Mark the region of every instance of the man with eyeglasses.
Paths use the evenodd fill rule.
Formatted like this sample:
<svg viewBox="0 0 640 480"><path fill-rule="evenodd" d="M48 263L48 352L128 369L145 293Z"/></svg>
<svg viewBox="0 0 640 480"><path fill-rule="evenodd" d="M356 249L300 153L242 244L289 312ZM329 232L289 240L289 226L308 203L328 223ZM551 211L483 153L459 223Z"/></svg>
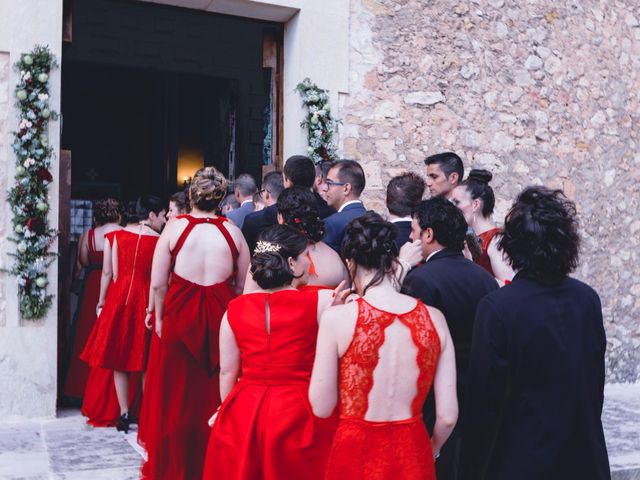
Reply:
<svg viewBox="0 0 640 480"><path fill-rule="evenodd" d="M351 220L365 214L366 210L361 202L360 197L366 183L364 171L358 162L351 160L342 160L336 162L328 172L323 184L324 190L324 197L329 205L338 211L325 219L325 234L323 241L335 250L340 252L346 226Z"/></svg>

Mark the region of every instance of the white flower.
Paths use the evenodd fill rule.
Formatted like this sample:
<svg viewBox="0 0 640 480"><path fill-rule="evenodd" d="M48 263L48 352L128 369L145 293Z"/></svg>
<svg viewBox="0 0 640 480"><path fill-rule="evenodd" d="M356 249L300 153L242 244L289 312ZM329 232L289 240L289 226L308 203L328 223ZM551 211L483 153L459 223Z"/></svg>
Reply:
<svg viewBox="0 0 640 480"><path fill-rule="evenodd" d="M23 80L28 80L32 78L31 72L27 71L28 72L25 72L23 76Z"/></svg>
<svg viewBox="0 0 640 480"><path fill-rule="evenodd" d="M17 246L17 251L20 253L25 253L27 249L27 246L25 242L20 242Z"/></svg>
<svg viewBox="0 0 640 480"><path fill-rule="evenodd" d="M48 100L49 97L48 94L44 93L40 93L39 95L38 93L38 98L40 101L44 101Z"/></svg>
<svg viewBox="0 0 640 480"><path fill-rule="evenodd" d="M29 168L30 166L35 165L36 161L32 158L28 158L23 162L23 166L26 168Z"/></svg>

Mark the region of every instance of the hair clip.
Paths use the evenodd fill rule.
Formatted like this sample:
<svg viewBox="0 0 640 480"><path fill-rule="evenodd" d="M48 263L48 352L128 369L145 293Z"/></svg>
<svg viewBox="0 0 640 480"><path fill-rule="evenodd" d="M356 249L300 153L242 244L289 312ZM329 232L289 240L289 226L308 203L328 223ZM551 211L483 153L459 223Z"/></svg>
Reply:
<svg viewBox="0 0 640 480"><path fill-rule="evenodd" d="M281 250L281 245L266 241L258 241L254 251L254 255L265 253L277 253Z"/></svg>

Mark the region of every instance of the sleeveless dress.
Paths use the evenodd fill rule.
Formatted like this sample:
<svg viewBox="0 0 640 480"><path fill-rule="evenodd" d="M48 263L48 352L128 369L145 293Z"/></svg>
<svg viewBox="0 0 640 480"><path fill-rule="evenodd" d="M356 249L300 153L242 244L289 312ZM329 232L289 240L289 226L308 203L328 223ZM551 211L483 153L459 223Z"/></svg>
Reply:
<svg viewBox="0 0 640 480"><path fill-rule="evenodd" d="M92 366L127 372L141 372L145 370L145 365L149 334L144 324L148 304L152 262L154 250L159 237L151 235L137 234L124 230L114 232L113 239L118 247L118 276L110 285L103 308L89 339L81 358Z"/></svg>
<svg viewBox="0 0 640 480"><path fill-rule="evenodd" d="M358 316L352 341L339 362L339 403L340 419L329 459L326 480L358 478L373 480L419 479L436 479L431 443L421 416L422 407L432 384L440 352L440 341L427 309L420 301L413 310L401 315L376 309L360 297L358 301ZM406 420L392 421L369 421L365 419L368 408L368 398L374 383L374 373L379 357L379 350L385 341L385 329L393 323L396 318L410 329L412 339L418 350L416 361L419 368L416 397L412 401L412 417Z"/></svg>
<svg viewBox="0 0 640 480"><path fill-rule="evenodd" d="M492 268L490 259L488 255L488 249L491 242L496 235L501 233L500 228L494 228L482 233L477 236L481 244L482 254L474 260L476 263L482 267L489 273L493 276L495 276Z"/></svg>
<svg viewBox="0 0 640 480"><path fill-rule="evenodd" d="M153 318L149 351L146 373L144 381L144 394L140 409L140 416L138 424L137 440L138 444L145 448L150 438L154 438L155 434L153 427L158 424L153 418L153 406L159 402L157 396L159 393L158 365L161 339L157 335L155 331L155 315Z"/></svg>
<svg viewBox="0 0 640 480"><path fill-rule="evenodd" d="M96 320L96 308L99 298L103 256L103 252L96 250L94 229L90 229L87 234L89 259L89 265L85 268L86 274L80 294L80 302L76 310L73 321L72 342L73 346L63 392L68 397L82 398L90 371L90 367L84 362L80 360L80 355L86 344Z"/></svg>
<svg viewBox="0 0 640 480"><path fill-rule="evenodd" d="M283 290L275 293L250 293L233 300L229 305L227 316L241 353L241 377L222 405L215 423L211 431L203 479L246 480L275 480L294 479L317 480L324 478L326 464L336 424L336 418L321 419L314 416L308 398L308 390L314 358L317 333L317 306L318 296L316 291ZM268 303L270 311L270 334L266 329L265 309Z"/></svg>
<svg viewBox="0 0 640 480"><path fill-rule="evenodd" d="M219 356L218 339L220 323L229 302L235 295L230 279L219 283L205 286L188 281L173 272L164 304L162 334L158 356L153 368L154 383L149 392L151 404L146 405L149 410L144 416L147 422L143 439L148 455L148 460L142 467L142 478L157 480L188 480L201 478L209 434L208 420L220 403L219 384ZM199 218L184 215L176 218L186 218L189 223L179 238L172 253L172 266L192 228L204 223L218 228L228 244L236 272L238 251L234 241L224 225L225 217Z"/></svg>

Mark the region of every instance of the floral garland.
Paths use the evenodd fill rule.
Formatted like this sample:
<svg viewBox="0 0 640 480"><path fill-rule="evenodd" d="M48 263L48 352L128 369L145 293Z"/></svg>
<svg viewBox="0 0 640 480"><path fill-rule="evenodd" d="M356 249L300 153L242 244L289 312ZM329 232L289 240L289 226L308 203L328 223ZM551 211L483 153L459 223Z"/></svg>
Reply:
<svg viewBox="0 0 640 480"><path fill-rule="evenodd" d="M317 164L323 161L330 161L338 159L334 139L336 132L336 127L339 122L332 117L330 109L328 91L320 88L307 77L302 82L297 85L296 89L302 97L303 103L308 108L308 114L306 119L301 123L301 127L306 128L308 133L308 145L307 152L310 158Z"/></svg>
<svg viewBox="0 0 640 480"><path fill-rule="evenodd" d="M37 46L29 54L23 54L15 66L20 72L20 79L15 89L16 105L20 113L20 120L12 146L16 156L15 183L7 194L13 216L12 222L15 235L11 240L16 243L16 252L11 254L15 260L9 272L16 277L19 288L19 306L22 319L39 319L44 317L51 305L53 295L47 293L47 267L54 261L55 253L48 252L57 232L49 227L47 215L49 209L48 186L53 179L50 169L53 150L49 145L47 136L49 120L57 118L57 114L49 109L49 92L48 88L49 72L58 65L49 47Z"/></svg>

